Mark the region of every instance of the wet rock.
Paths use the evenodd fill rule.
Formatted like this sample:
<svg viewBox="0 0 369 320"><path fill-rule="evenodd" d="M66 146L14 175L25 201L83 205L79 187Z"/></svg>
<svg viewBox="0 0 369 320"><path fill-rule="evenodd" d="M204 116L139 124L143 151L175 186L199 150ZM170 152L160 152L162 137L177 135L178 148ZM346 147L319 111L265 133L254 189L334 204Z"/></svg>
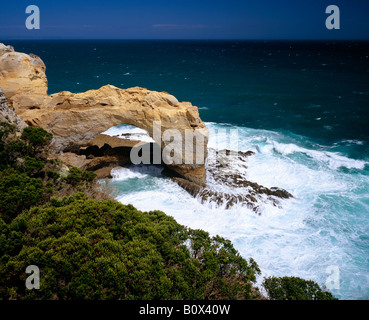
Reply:
<svg viewBox="0 0 369 320"><path fill-rule="evenodd" d="M274 206L280 207L280 201L286 199L293 197L292 194L285 190L276 187L268 188L251 181L247 180L245 173L246 166L236 160L243 160L240 162L245 162L247 158L255 154L253 151L237 152L230 150L224 150L218 151L209 149L209 155L210 159L206 168L207 182L206 186L200 187L197 185L193 185L187 181L179 178L171 178L189 193L203 203L220 207L227 209L237 205L246 207L252 210L257 214L261 214L263 205L270 203Z"/></svg>

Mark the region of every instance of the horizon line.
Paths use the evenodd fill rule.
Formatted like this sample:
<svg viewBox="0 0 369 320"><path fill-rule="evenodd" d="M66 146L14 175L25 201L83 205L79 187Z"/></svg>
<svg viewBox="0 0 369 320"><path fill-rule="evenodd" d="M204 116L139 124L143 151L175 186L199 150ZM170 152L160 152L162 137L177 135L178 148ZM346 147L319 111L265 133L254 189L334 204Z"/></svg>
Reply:
<svg viewBox="0 0 369 320"><path fill-rule="evenodd" d="M225 41L286 41L330 41L334 42L345 41L360 41L369 42L369 38L355 38L333 39L327 38L315 39L311 38L301 39L293 38L289 39L287 38L282 38L278 39L272 38L257 39L249 38L241 38L221 39L223 38L215 39L208 39L206 38L202 39L196 38L198 39L187 38L189 39L177 38L21 38L0 38L0 42L3 41L27 41L25 40L34 41L46 41L50 40L59 41L63 41L67 40L74 41Z"/></svg>

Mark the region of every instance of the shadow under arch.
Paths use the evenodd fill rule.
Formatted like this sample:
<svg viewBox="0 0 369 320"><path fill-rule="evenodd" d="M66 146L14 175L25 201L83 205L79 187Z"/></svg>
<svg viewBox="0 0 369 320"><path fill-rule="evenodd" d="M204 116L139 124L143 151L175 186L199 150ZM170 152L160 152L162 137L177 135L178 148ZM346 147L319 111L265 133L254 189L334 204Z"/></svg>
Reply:
<svg viewBox="0 0 369 320"><path fill-rule="evenodd" d="M141 166L159 166L163 171L165 168L160 160L161 150L160 145L155 142L146 131L133 125L121 124L112 127L98 135L86 144L78 147L74 144L74 148L66 151L76 153L77 155L86 157L86 163L85 170L97 171L99 178L111 177L110 170L115 167ZM131 154L134 149L138 154L144 150L149 150L149 159L144 163L133 163ZM159 154L159 163L157 156L155 162L154 151Z"/></svg>

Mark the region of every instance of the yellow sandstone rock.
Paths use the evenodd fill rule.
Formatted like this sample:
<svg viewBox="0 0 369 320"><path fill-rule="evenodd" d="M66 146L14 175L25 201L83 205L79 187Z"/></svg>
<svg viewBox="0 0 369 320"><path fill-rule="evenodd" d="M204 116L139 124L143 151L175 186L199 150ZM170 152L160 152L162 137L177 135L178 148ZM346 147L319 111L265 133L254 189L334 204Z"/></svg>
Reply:
<svg viewBox="0 0 369 320"><path fill-rule="evenodd" d="M184 138L186 129L192 131L196 130L196 134L202 136L204 141L204 161L206 156L206 148L208 140L208 130L199 115L198 108L187 102L180 102L173 96L165 92L157 92L138 87L126 89L121 89L111 85L106 85L97 90L91 90L81 93L73 93L65 91L48 95L48 84L45 72L46 68L42 60L37 55L15 52L13 48L0 43L0 86L8 100L9 105L28 125L42 127L53 134L52 148L58 153L72 147L87 145L91 139L110 128L120 124L130 124L145 130L153 138L153 121L161 121L161 135L167 130L176 129ZM205 185L205 171L204 164L177 164L169 167L183 177L200 185ZM158 143L163 150L168 143L159 138ZM185 160L185 147L180 148ZM196 153L196 148L189 152Z"/></svg>

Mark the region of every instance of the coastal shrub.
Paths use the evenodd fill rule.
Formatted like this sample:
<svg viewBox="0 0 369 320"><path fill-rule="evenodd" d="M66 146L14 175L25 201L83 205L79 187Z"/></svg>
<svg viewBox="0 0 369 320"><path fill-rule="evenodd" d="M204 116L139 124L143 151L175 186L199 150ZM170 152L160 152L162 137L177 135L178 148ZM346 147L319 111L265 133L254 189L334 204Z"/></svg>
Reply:
<svg viewBox="0 0 369 320"><path fill-rule="evenodd" d="M31 148L33 153L40 151L50 142L52 138L52 134L47 132L47 131L42 128L38 128L32 127L28 127L24 128L23 133L22 131L21 139L25 141Z"/></svg>
<svg viewBox="0 0 369 320"><path fill-rule="evenodd" d="M255 262L243 259L228 240L218 237L210 237L208 233L200 230L192 230L180 225L172 218L159 211L145 212L138 211L131 205L123 205L115 201L91 200L80 192L72 196L59 199L53 197L48 204L41 207L35 207L22 213L8 225L0 224L2 241L0 243L1 264L0 269L0 296L6 299L246 299L259 297L258 292L253 289L252 284L255 280L255 274L260 272ZM30 264L37 265L40 269L40 290L27 290L24 285L27 275L24 270Z"/></svg>
<svg viewBox="0 0 369 320"><path fill-rule="evenodd" d="M47 170L46 173L48 177L55 181L59 179L60 178L60 174L57 172L51 170Z"/></svg>
<svg viewBox="0 0 369 320"><path fill-rule="evenodd" d="M27 149L28 149L26 145L21 141L19 139L15 139L13 140L9 140L5 142L1 141L0 144L0 170L3 170L9 167L9 166L14 167L16 166L17 160L27 154L28 154Z"/></svg>
<svg viewBox="0 0 369 320"><path fill-rule="evenodd" d="M22 169L29 170L37 169L41 163L36 163L36 159L32 159L35 155L35 153L41 151L49 143L52 138L52 135L41 128L26 127L23 131L20 139L15 137L15 126L5 122L0 122L0 170L5 170L8 166L15 167L17 163L17 160L30 156L26 159L27 167ZM35 165L37 167L30 168ZM46 158L46 151L45 156Z"/></svg>
<svg viewBox="0 0 369 320"><path fill-rule="evenodd" d="M82 176L82 178L84 181L91 182L97 177L97 174L96 173L92 171L86 170L87 171L83 171Z"/></svg>
<svg viewBox="0 0 369 320"><path fill-rule="evenodd" d="M60 171L63 165L61 161L57 160L47 160L47 150L44 151L53 135L40 128L27 127L23 130L21 138L17 138L13 133L15 132L15 127L5 122L0 122L0 129L0 215L7 221L11 220L24 210L47 201L51 196L60 194L67 195L75 191L74 187L78 186L78 190L89 192L88 191L93 188L93 182L97 174L87 171L82 171L74 167L70 168L68 179L60 179Z"/></svg>
<svg viewBox="0 0 369 320"><path fill-rule="evenodd" d="M0 271L4 264L8 261L10 257L20 251L22 245L23 239L23 233L15 228L10 228L9 225L0 217ZM2 296L0 296L0 299L2 299Z"/></svg>
<svg viewBox="0 0 369 320"><path fill-rule="evenodd" d="M35 154L26 143L18 138L13 137L9 139L0 140L0 217L9 222L24 210L28 209L32 206L42 204L49 200L53 196L63 196L73 194L76 190L84 192L91 197L96 197L100 199L109 199L110 195L96 188L97 182L95 179L96 173L88 171L82 171L73 167L66 171L67 180L61 177L62 168L66 166L58 160L52 161L47 160L47 153L40 150Z"/></svg>
<svg viewBox="0 0 369 320"><path fill-rule="evenodd" d="M40 160L38 160L35 158L26 156L24 159L24 170L27 175L32 176L39 174L40 172L44 167L45 166L45 162Z"/></svg>
<svg viewBox="0 0 369 320"><path fill-rule="evenodd" d="M71 167L69 171L69 173L67 177L66 176L66 181L70 184L74 186L75 186L83 182L91 182L95 179L96 175L94 172L88 171L83 171L75 167Z"/></svg>
<svg viewBox="0 0 369 320"><path fill-rule="evenodd" d="M23 210L28 208L41 202L44 200L44 188L41 179L31 178L27 174L18 172L13 169L8 169L0 172L0 214L3 219L7 221L13 218Z"/></svg>
<svg viewBox="0 0 369 320"><path fill-rule="evenodd" d="M4 141L9 135L10 133L14 133L16 128L15 126L7 122L0 122L0 141Z"/></svg>
<svg viewBox="0 0 369 320"><path fill-rule="evenodd" d="M325 291L315 282L311 280L306 280L296 277L269 277L269 278L264 279L262 286L266 289L268 296L271 300L338 300L329 292Z"/></svg>

